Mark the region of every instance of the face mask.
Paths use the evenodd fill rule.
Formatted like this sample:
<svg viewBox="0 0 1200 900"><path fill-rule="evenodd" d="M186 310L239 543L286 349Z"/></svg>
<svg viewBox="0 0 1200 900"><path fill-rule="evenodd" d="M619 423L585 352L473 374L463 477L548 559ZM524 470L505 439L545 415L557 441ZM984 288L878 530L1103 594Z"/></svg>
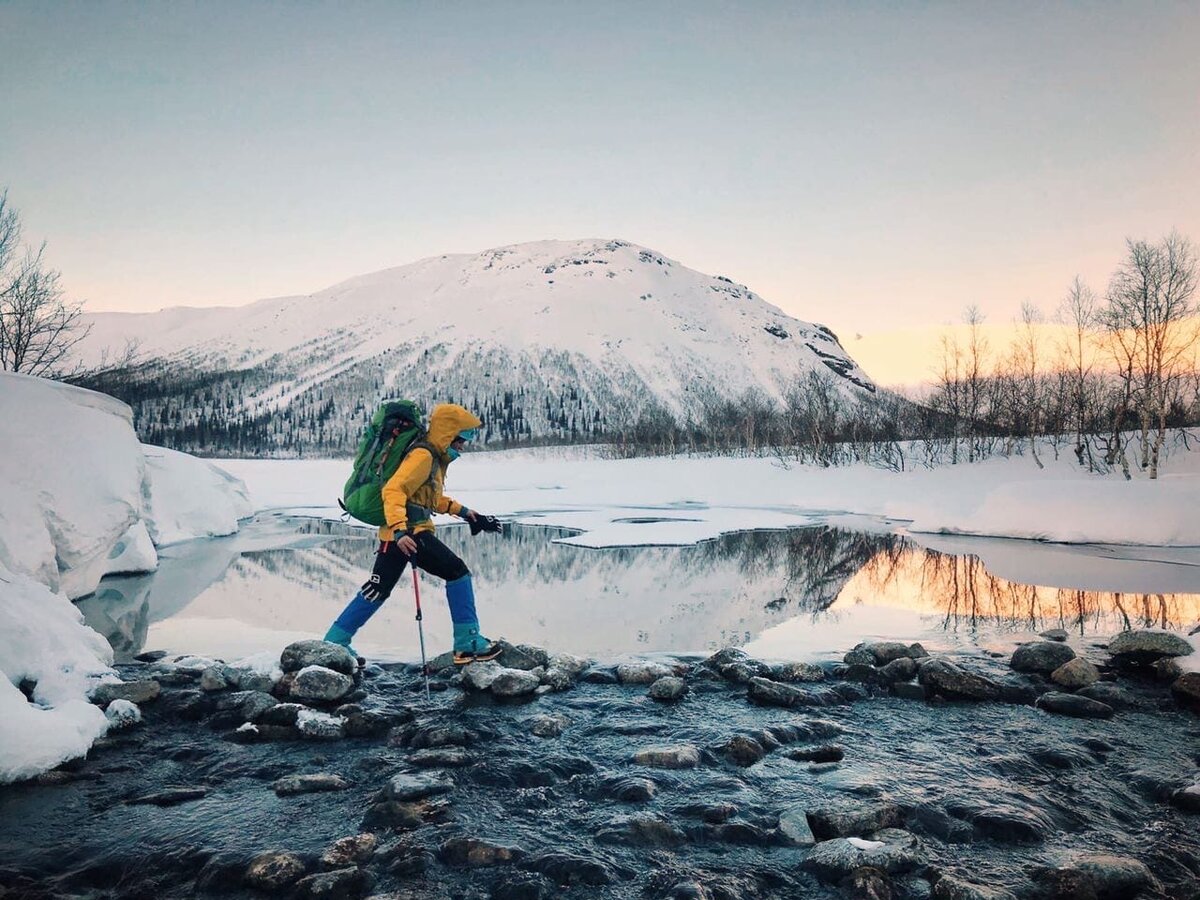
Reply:
<svg viewBox="0 0 1200 900"><path fill-rule="evenodd" d="M447 451L447 455L451 461L455 460L460 457L460 453L456 448L450 447Z"/></svg>

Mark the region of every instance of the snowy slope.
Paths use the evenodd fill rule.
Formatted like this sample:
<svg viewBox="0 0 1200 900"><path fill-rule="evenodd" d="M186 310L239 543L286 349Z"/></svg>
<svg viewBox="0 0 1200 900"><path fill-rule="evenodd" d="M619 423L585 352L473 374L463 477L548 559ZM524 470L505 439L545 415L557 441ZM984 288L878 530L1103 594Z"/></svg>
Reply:
<svg viewBox="0 0 1200 900"><path fill-rule="evenodd" d="M135 338L145 357L169 359L174 369L261 370L267 376L239 389L241 409L252 414L283 408L300 395L327 385L339 393L378 381L414 392L413 384L430 386L431 393L473 401L524 389L524 414L533 435L549 433L564 393L572 391L577 416L626 418L653 401L677 416L697 411L707 395L735 398L752 388L780 400L797 378L812 370L830 373L853 394L874 391L874 386L826 328L791 318L742 285L692 270L651 250L622 241L584 240L528 243L471 254L441 256L355 278L308 296L268 299L235 309L171 309L151 314L104 313L91 316L93 331L83 351L86 361Z"/></svg>

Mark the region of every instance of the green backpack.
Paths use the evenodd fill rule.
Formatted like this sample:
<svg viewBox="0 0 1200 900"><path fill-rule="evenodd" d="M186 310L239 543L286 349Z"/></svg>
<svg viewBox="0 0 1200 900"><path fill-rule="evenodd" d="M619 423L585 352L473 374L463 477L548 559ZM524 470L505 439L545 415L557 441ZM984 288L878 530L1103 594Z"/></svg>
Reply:
<svg viewBox="0 0 1200 900"><path fill-rule="evenodd" d="M340 506L354 518L367 524L381 526L386 524L381 489L396 471L406 453L417 440L424 436L423 411L414 401L393 399L383 401L372 417L360 441L354 464L353 473L345 485Z"/></svg>

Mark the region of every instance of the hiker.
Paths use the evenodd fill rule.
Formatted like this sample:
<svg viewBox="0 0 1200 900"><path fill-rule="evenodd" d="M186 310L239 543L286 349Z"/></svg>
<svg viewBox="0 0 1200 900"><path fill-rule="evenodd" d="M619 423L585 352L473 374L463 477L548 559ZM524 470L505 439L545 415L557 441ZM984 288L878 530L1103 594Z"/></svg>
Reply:
<svg viewBox="0 0 1200 900"><path fill-rule="evenodd" d="M480 633L471 575L463 561L434 535L433 512L458 516L470 522L473 536L481 531L499 531L503 528L497 519L477 513L442 493L446 468L477 436L481 420L462 406L447 403L436 406L430 415L427 436L412 443L395 472L382 487L383 522L378 531L379 542L372 574L329 629L324 640L345 646L358 656L350 644L351 639L388 598L408 563L444 580L453 627L454 664L493 659L500 655L500 648Z"/></svg>

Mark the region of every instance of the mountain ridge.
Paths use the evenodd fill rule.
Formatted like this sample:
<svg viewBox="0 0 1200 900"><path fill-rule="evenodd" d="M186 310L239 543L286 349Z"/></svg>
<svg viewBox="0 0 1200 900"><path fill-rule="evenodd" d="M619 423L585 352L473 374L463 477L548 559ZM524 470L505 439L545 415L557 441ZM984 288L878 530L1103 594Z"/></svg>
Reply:
<svg viewBox="0 0 1200 900"><path fill-rule="evenodd" d="M319 427L351 412L356 435L364 411L385 394L459 400L492 417L489 437L506 442L599 438L608 424L655 411L682 422L717 400L733 400L751 390L780 403L810 371L827 371L843 393L855 397L873 393L876 388L826 327L794 319L732 279L699 273L651 249L623 240L590 239L509 245L471 254L447 254L346 279L312 294L267 298L239 307L176 307L153 313L97 313L88 317L94 329L84 347L83 360L99 358L100 348L138 339L146 362L122 378L137 421L147 425L145 438L165 437L215 416L219 425L298 417L322 450L347 449L347 437ZM187 389L169 386L173 369L179 379L206 384L194 410L186 407Z"/></svg>

